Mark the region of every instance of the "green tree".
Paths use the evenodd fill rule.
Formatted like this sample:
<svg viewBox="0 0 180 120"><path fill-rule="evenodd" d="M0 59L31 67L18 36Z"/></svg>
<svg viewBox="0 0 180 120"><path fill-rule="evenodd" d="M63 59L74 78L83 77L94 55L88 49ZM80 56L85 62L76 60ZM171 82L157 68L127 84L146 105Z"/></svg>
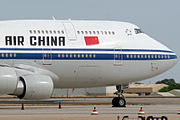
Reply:
<svg viewBox="0 0 180 120"><path fill-rule="evenodd" d="M167 87L165 87L159 90L159 92L166 92L170 91L174 89L180 89L180 84L178 83L174 83L176 84L172 84Z"/></svg>
<svg viewBox="0 0 180 120"><path fill-rule="evenodd" d="M176 84L175 80L173 79L166 79L156 82L156 84L166 84L167 85Z"/></svg>

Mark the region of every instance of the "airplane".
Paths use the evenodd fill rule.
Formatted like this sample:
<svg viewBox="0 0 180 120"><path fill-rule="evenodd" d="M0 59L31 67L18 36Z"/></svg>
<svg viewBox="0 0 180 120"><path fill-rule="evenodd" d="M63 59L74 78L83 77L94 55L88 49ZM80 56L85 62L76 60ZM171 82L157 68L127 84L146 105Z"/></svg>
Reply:
<svg viewBox="0 0 180 120"><path fill-rule="evenodd" d="M50 98L55 88L84 88L93 87L116 86L117 91L114 93L118 96L113 98L112 103L113 107L126 107L126 101L123 95L123 90L127 88L129 83L140 81L156 76L172 68L178 61L175 52L165 46L147 35L137 26L128 22L112 21L75 20L57 20L15 20L1 21L0 24L0 94L4 94L17 96L20 99L35 100L46 99Z"/></svg>

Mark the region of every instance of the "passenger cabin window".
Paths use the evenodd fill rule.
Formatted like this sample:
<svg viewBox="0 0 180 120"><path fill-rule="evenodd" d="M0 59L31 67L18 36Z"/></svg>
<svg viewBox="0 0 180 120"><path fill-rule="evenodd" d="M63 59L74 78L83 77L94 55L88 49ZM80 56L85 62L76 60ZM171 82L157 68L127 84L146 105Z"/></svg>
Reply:
<svg viewBox="0 0 180 120"><path fill-rule="evenodd" d="M58 32L57 30L58 34L62 33L58 30Z"/></svg>
<svg viewBox="0 0 180 120"><path fill-rule="evenodd" d="M107 35L107 34L106 30L104 33Z"/></svg>
<svg viewBox="0 0 180 120"><path fill-rule="evenodd" d="M115 35L115 32L113 31L85 31L81 30L83 31L78 30L77 33L78 34L82 34L83 35L84 34L89 35L87 34L92 35L92 34L95 35L100 35L98 34L105 35ZM55 30L54 33L59 33L59 31L56 32ZM63 31L62 34L64 33Z"/></svg>
<svg viewBox="0 0 180 120"><path fill-rule="evenodd" d="M140 29L134 28L136 29L134 29L136 34L139 34L144 32Z"/></svg>
<svg viewBox="0 0 180 120"><path fill-rule="evenodd" d="M61 33L64 34L65 33L62 29Z"/></svg>

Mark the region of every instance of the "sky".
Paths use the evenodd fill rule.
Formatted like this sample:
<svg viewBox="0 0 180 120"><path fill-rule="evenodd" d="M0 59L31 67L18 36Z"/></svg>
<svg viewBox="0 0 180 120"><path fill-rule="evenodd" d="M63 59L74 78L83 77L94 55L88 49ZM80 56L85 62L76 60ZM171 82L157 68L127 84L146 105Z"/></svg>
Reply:
<svg viewBox="0 0 180 120"><path fill-rule="evenodd" d="M175 52L180 59L180 9L179 4L180 6L180 0L0 0L0 20L8 20L31 19L52 19L52 16L55 16L56 19L62 19L87 20L108 20L123 21L132 23L138 25L145 33L167 46ZM180 61L175 67L163 74L148 80L142 82L149 83L153 83L157 81L162 80L166 78L173 78L180 83Z"/></svg>

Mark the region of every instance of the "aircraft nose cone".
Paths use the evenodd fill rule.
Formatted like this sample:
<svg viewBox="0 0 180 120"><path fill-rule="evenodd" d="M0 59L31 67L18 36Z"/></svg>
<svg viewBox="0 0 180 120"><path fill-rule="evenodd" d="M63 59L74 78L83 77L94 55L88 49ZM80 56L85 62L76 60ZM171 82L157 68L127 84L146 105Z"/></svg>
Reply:
<svg viewBox="0 0 180 120"><path fill-rule="evenodd" d="M178 61L178 58L176 53L175 52L174 59L174 65L176 65Z"/></svg>
<svg viewBox="0 0 180 120"><path fill-rule="evenodd" d="M176 65L178 61L178 58L175 52L174 51L172 56L171 54L171 58L168 63L169 63L169 66L170 68Z"/></svg>
<svg viewBox="0 0 180 120"><path fill-rule="evenodd" d="M178 61L177 56L173 51L168 51L171 53L167 53L170 55L168 55L168 59L164 61L161 61L159 64L159 68L160 68L158 72L161 73L165 72L170 69L176 65Z"/></svg>

